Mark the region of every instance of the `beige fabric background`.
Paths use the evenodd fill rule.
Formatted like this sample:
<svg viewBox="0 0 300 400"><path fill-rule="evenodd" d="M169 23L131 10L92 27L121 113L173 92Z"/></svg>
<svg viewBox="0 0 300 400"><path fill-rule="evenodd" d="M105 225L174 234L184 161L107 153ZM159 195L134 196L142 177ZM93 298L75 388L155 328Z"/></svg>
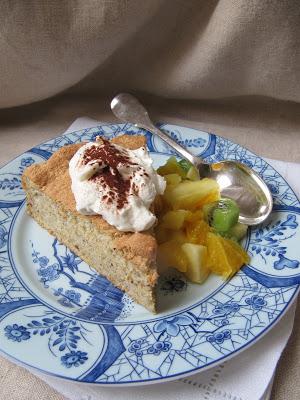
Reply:
<svg viewBox="0 0 300 400"><path fill-rule="evenodd" d="M0 5L0 94L0 108L30 103L48 97L68 88L88 76L74 91L99 92L126 89L141 91L165 97L192 99L211 99L238 96L258 95L293 101L300 101L300 9L299 0L27 0L1 0Z"/></svg>
<svg viewBox="0 0 300 400"><path fill-rule="evenodd" d="M35 144L61 133L76 117L84 115L107 121L113 121L109 108L109 100L114 93L127 90L139 94L150 109L154 120L173 122L214 132L234 140L263 156L300 162L300 0L57 0L0 0L0 109L0 165ZM0 358L0 399L21 400L63 399L62 397L26 371ZM300 365L300 336L298 312L293 336L283 356L276 376L272 400L295 400L300 398L300 384L298 380ZM38 102L62 92L62 95Z"/></svg>

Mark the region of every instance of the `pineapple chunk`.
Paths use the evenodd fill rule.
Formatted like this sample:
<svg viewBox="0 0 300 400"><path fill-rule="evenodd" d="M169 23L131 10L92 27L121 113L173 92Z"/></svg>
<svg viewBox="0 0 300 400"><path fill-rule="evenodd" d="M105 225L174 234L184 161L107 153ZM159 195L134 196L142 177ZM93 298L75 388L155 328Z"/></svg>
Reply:
<svg viewBox="0 0 300 400"><path fill-rule="evenodd" d="M175 185L179 184L182 180L181 176L180 175L176 173L171 173L173 174L168 174L164 176L165 179L168 185Z"/></svg>
<svg viewBox="0 0 300 400"><path fill-rule="evenodd" d="M200 199L197 203L197 208L204 208L202 207L206 205L219 200L220 198L220 194L219 190L215 190L217 191L213 191L206 196Z"/></svg>
<svg viewBox="0 0 300 400"><path fill-rule="evenodd" d="M158 244L160 244L164 243L168 241L176 241L178 245L179 245L188 241L186 234L181 230L175 230L166 228L161 222L155 229L155 234Z"/></svg>
<svg viewBox="0 0 300 400"><path fill-rule="evenodd" d="M171 156L167 161L167 163L157 169L158 174L159 174L163 176L170 174L177 174L184 178L186 175L185 171L182 169L180 165L177 161L175 156Z"/></svg>
<svg viewBox="0 0 300 400"><path fill-rule="evenodd" d="M179 210L175 211L168 211L162 218L162 225L166 228L174 230L180 230L182 227L186 219L191 217L191 212L187 210Z"/></svg>
<svg viewBox="0 0 300 400"><path fill-rule="evenodd" d="M197 181L186 181L180 183L176 186L169 187L166 191L164 197L167 203L174 209L185 209L192 210L196 209L199 203L203 199L208 197L212 192L219 193L219 188L218 184L215 180L207 178Z"/></svg>
<svg viewBox="0 0 300 400"><path fill-rule="evenodd" d="M186 272L188 264L188 260L184 252L181 248L177 241L173 240L170 240L158 246L158 252L157 257L158 263L164 266L171 267L175 268L181 272Z"/></svg>
<svg viewBox="0 0 300 400"><path fill-rule="evenodd" d="M200 283L204 282L207 278L210 272L206 266L207 256L207 248L204 246L190 243L186 243L181 246L181 248L187 257L188 261L187 271L185 273L188 278L193 282Z"/></svg>
<svg viewBox="0 0 300 400"><path fill-rule="evenodd" d="M190 168L187 173L186 178L192 181L196 181L200 179L200 177L198 169L194 166L190 167Z"/></svg>

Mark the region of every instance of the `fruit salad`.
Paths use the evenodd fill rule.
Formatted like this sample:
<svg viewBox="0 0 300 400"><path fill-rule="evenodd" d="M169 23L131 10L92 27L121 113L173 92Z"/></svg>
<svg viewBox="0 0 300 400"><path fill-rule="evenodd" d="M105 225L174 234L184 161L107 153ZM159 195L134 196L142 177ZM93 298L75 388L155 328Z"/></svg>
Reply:
<svg viewBox="0 0 300 400"><path fill-rule="evenodd" d="M233 200L226 198L221 198L218 184L215 180L207 178L201 179L197 169L191 164L185 160L177 161L176 157L170 157L165 165L158 168L157 172L164 177L167 183L166 190L159 200L158 224L155 229L156 237L159 244L158 249L158 261L161 266L173 267L185 274L188 279L196 283L203 283L211 272L220 275L225 279L230 277L238 271L245 263L249 262L249 256L238 242L246 235L247 226L239 223L239 208Z"/></svg>

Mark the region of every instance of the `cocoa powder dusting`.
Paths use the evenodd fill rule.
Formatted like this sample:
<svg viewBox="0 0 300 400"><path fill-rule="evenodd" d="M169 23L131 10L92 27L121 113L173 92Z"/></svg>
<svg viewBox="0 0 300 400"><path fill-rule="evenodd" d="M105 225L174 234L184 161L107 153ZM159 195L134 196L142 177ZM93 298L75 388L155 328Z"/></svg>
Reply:
<svg viewBox="0 0 300 400"><path fill-rule="evenodd" d="M109 141L105 139L102 139L104 145L98 146L96 145L92 146L86 150L83 156L83 163L86 164L92 161L96 161L98 160L102 161L105 165L109 165L112 169L116 169L117 166L121 163L127 165L134 165L136 164L131 162L129 157L127 156L125 151L123 152L118 150L112 145L111 145Z"/></svg>
<svg viewBox="0 0 300 400"><path fill-rule="evenodd" d="M117 168L121 163L127 167L137 164L131 162L130 158L125 154L127 153L117 150L114 146L113 147L107 139L103 139L103 145L99 146L92 146L86 150L83 156L83 162L85 165L94 161L97 162L98 160L108 166L98 172L89 179L91 181L100 183L105 187L109 187L108 197L104 198L108 203L112 203L112 200L116 200L118 209L122 209L128 201L128 196L131 184L131 177L124 179L117 169Z"/></svg>

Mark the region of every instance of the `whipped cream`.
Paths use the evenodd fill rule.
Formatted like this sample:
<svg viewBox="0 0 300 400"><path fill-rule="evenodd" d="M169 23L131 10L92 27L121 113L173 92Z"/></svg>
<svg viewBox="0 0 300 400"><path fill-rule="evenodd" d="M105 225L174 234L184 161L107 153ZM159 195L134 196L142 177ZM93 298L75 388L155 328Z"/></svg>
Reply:
<svg viewBox="0 0 300 400"><path fill-rule="evenodd" d="M163 194L166 184L164 178L157 174L152 166L152 160L144 147L133 150L129 150L99 137L97 142L91 142L84 145L74 154L69 164L69 171L72 182L71 187L75 198L77 211L86 215L100 214L107 222L121 231L143 231L148 229L157 221L155 216L149 209L157 194Z"/></svg>

